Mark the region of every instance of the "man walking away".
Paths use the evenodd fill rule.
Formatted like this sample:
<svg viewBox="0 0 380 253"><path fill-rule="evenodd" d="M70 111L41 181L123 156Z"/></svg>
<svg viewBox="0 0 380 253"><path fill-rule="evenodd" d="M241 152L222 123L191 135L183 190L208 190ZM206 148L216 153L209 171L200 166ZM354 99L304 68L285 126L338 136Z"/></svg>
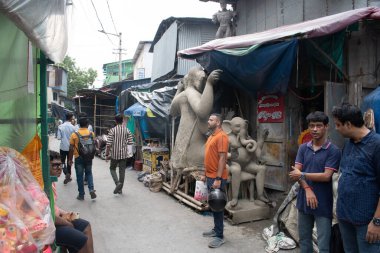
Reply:
<svg viewBox="0 0 380 253"><path fill-rule="evenodd" d="M106 156L106 162L111 158L110 168L110 172L114 182L116 186L113 192L115 194L122 194L125 176L125 171L128 161L128 160L132 159L133 153L128 152L128 145L133 145L133 137L131 133L123 124L123 116L117 114L115 117L116 126L109 131L107 139ZM119 178L116 172L116 167L119 166Z"/></svg>
<svg viewBox="0 0 380 253"><path fill-rule="evenodd" d="M341 175L338 184L337 215L345 253L380 253L380 143L380 136L374 132L365 127L363 117L359 108L353 105L345 103L340 106L333 108L332 114L334 118L336 129L343 137L348 138L343 149L340 165Z"/></svg>
<svg viewBox="0 0 380 253"><path fill-rule="evenodd" d="M219 188L224 191L227 178L228 178L228 172L226 164L229 141L228 142L228 137L221 127L222 120L220 114L213 114L209 117L208 124L208 128L212 133L209 137L205 145L205 156L204 158L205 172L208 190L212 188L217 189ZM207 245L211 248L217 248L224 244L223 234L224 224L223 226L224 212L213 212L214 222L214 228L210 231L204 232L203 237L214 237L214 239Z"/></svg>
<svg viewBox="0 0 380 253"><path fill-rule="evenodd" d="M313 252L312 241L312 236L315 221L317 228L318 249L320 253L330 253L330 239L332 222L333 204L332 176L338 169L341 155L339 149L327 139L327 135L329 118L322 112L317 111L309 114L306 119L312 138L312 140L300 146L296 158L295 165L289 175L291 179L298 180L301 186L297 196L298 220L298 227L301 253L309 253Z"/></svg>
<svg viewBox="0 0 380 253"><path fill-rule="evenodd" d="M57 136L60 141L61 139L60 146L60 155L62 163L64 166L64 170L65 178L63 182L65 184L66 184L71 181L72 181L71 174L71 164L69 164L69 160L68 158L70 145L69 141L71 136L75 131L74 127L71 122L73 118L73 114L71 113L66 113L66 121L58 127L58 132Z"/></svg>
<svg viewBox="0 0 380 253"><path fill-rule="evenodd" d="M84 200L84 174L88 182L88 188L90 193L91 199L95 199L97 196L94 189L92 170L92 161L94 157L95 153L95 147L94 140L95 136L94 133L88 130L88 121L86 113L79 113L79 123L80 127L78 131L74 132L71 136L70 140L69 163L73 164L72 159L74 154L75 158L75 167L77 180L78 190L79 193L77 197L78 200Z"/></svg>

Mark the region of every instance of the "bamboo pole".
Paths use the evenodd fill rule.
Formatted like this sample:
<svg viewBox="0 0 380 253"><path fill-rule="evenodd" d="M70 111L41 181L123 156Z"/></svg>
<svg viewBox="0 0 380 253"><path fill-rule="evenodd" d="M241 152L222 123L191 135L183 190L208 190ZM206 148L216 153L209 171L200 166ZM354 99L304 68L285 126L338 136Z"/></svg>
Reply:
<svg viewBox="0 0 380 253"><path fill-rule="evenodd" d="M199 206L188 200L175 192L176 193L171 194L172 195L180 201L186 204L191 207L192 207L200 211L204 211L208 209L207 208ZM170 194L170 189L171 188L167 188L167 186L163 186L163 189Z"/></svg>
<svg viewBox="0 0 380 253"><path fill-rule="evenodd" d="M93 119L94 123L93 121L94 126L92 127L95 129L93 129L96 136L96 111L97 101L97 97L95 93L94 100L94 114Z"/></svg>
<svg viewBox="0 0 380 253"><path fill-rule="evenodd" d="M174 192L173 195L176 194L186 199L196 205L200 207L206 207L206 204L203 203L186 194L179 190L178 190ZM170 192L170 188L171 188L169 184L165 182L164 181L163 186L169 189Z"/></svg>

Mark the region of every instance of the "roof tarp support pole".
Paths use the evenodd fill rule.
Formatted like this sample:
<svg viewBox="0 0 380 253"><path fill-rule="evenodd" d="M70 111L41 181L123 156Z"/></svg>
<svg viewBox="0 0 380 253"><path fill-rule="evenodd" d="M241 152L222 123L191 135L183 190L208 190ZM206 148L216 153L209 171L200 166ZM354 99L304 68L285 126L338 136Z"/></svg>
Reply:
<svg viewBox="0 0 380 253"><path fill-rule="evenodd" d="M96 125L96 113L97 101L97 97L95 93L94 100L94 114L93 121L94 125L93 128L94 126L93 130L95 134L97 134L96 131L97 126Z"/></svg>
<svg viewBox="0 0 380 253"><path fill-rule="evenodd" d="M48 148L48 124L47 101L46 70L47 64L47 60L44 54L40 50L40 57L39 61L40 69L40 100L41 122L41 131L42 151L41 159L42 165L42 169L44 184L44 189L47 195L50 196L51 184L49 169Z"/></svg>

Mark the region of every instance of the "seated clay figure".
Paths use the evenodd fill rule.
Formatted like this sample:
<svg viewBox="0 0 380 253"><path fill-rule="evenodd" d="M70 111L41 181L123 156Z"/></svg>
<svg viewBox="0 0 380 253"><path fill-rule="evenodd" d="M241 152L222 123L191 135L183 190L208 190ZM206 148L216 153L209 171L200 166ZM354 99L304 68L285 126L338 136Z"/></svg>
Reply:
<svg viewBox="0 0 380 253"><path fill-rule="evenodd" d="M257 198L254 203L261 204L268 203L268 199L264 195L264 186L266 166L260 161L260 159L264 142L270 132L266 128L259 134L259 138L257 142L250 137L247 133L248 127L248 122L242 118L238 117L235 117L231 120L224 120L222 126L224 131L228 134L230 150L228 157L230 162L229 169L231 177L231 182L232 200L227 204L232 208L237 207L238 201L239 189L242 181L254 180L257 192ZM253 201L253 192L251 192L250 197Z"/></svg>

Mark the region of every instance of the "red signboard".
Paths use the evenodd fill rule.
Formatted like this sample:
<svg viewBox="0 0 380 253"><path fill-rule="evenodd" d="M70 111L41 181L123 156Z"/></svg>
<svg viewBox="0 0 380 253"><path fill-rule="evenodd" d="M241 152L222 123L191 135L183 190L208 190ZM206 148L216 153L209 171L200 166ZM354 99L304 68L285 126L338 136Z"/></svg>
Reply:
<svg viewBox="0 0 380 253"><path fill-rule="evenodd" d="M284 121L284 98L282 95L278 95L274 94L266 95L259 94L258 97L257 117L259 123L279 123Z"/></svg>

